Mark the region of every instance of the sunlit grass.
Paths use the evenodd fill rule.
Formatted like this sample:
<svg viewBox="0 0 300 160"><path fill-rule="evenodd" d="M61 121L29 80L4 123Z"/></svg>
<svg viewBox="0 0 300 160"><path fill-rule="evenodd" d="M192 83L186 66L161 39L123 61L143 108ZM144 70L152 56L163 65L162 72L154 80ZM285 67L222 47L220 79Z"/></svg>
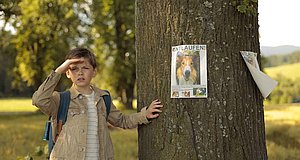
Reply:
<svg viewBox="0 0 300 160"><path fill-rule="evenodd" d="M0 115L0 160L13 160L19 158L23 158L28 155L32 156L34 160L44 160L46 156L43 152L43 148L47 145L47 142L42 140L44 129L45 123L48 117L39 113L31 113L33 114L13 115ZM123 160L124 158L127 160L137 160L137 129L128 130L118 129L113 129L111 132L114 148L115 156L115 160ZM134 110L128 110L124 112L127 114L135 112Z"/></svg>
<svg viewBox="0 0 300 160"><path fill-rule="evenodd" d="M300 63L293 63L295 64L290 64L282 65L274 67L269 67L264 69L264 70L266 73L268 75L273 78L274 78L278 75L282 75L286 77L291 78L293 80L299 77L300 77Z"/></svg>
<svg viewBox="0 0 300 160"><path fill-rule="evenodd" d="M276 160L290 160L288 159L299 160L300 158L300 134L299 136L300 130L300 104L290 104L288 105L281 105L267 106L265 110L266 132L267 143L268 155L269 159Z"/></svg>
<svg viewBox="0 0 300 160"><path fill-rule="evenodd" d="M10 160L15 159L19 156L24 157L29 154L33 155L35 160L38 159L43 159L46 157L41 157L35 156L35 148L39 146L45 146L46 142L42 140L44 125L46 121L47 117L37 113L31 113L33 114L13 115L0 115L0 154L0 159L5 160Z"/></svg>
<svg viewBox="0 0 300 160"><path fill-rule="evenodd" d="M272 106L266 107L265 114L266 123L271 122L271 123L282 124L286 124L295 125L300 123L300 105L298 104L295 104L291 105L282 105Z"/></svg>
<svg viewBox="0 0 300 160"><path fill-rule="evenodd" d="M119 130L113 130L111 133L113 144L114 144L115 160L137 160L138 158L138 142L137 129L133 129L129 130L117 129Z"/></svg>
<svg viewBox="0 0 300 160"><path fill-rule="evenodd" d="M3 98L1 99L0 100L0 112L34 112L38 110L35 106L32 105L32 102L30 98Z"/></svg>
<svg viewBox="0 0 300 160"><path fill-rule="evenodd" d="M29 114L14 115L0 114L0 160L8 160L15 159L18 157L24 157L29 154L33 156L34 160L44 159L46 155L38 156L35 154L47 144L42 139L45 121L48 117L36 112L36 108L31 105L31 99L27 98L23 99L0 99L0 112L32 112ZM265 109L266 134L268 154L269 159L274 160L283 160L287 159L300 160L300 104L288 104L284 105L280 105L266 106ZM114 129L111 132L115 153L115 159L120 160L124 159L133 160L137 160L137 129L130 130ZM125 110L124 113L128 114L136 112L135 110Z"/></svg>
<svg viewBox="0 0 300 160"><path fill-rule="evenodd" d="M34 112L38 110L38 108L32 105L32 101L31 98L3 98L1 99L0 100L0 112ZM113 100L113 102L117 108L122 109L122 106L121 102L117 100ZM133 102L133 108L136 109L137 107L137 102L135 99Z"/></svg>

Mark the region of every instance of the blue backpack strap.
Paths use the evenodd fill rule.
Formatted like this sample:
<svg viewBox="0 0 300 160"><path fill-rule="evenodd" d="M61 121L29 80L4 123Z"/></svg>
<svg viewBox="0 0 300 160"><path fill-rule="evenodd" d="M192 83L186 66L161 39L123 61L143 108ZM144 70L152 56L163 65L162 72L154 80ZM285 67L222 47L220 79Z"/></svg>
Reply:
<svg viewBox="0 0 300 160"><path fill-rule="evenodd" d="M103 90L109 94L107 95L103 95L103 98L105 103L107 116L106 119L107 119L110 112L111 104L111 100L112 102L111 97L109 91L105 90Z"/></svg>
<svg viewBox="0 0 300 160"><path fill-rule="evenodd" d="M65 92L61 92L60 95L60 104L57 116L57 122L59 122L59 120L62 120L62 124L64 125L67 119L67 115L70 102L70 91L63 91Z"/></svg>
<svg viewBox="0 0 300 160"><path fill-rule="evenodd" d="M52 135L52 127L49 128L49 133L48 148L48 155L49 157L47 158L50 158L50 155L55 143L54 142Z"/></svg>
<svg viewBox="0 0 300 160"><path fill-rule="evenodd" d="M64 125L67 119L67 115L70 102L70 91L63 91L65 92L60 92L60 103L57 115L57 128L58 128L60 124L62 128L62 125ZM50 127L49 130L49 136L48 149L48 153L50 157L50 155L56 140L53 140L52 133L52 127ZM56 131L56 138L59 135L60 131ZM60 129L61 131L61 128Z"/></svg>

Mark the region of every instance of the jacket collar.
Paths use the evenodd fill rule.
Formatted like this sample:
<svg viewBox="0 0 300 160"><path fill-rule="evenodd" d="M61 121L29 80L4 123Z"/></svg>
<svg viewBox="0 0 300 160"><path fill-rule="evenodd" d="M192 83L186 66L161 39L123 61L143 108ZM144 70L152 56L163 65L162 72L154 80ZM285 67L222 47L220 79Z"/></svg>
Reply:
<svg viewBox="0 0 300 160"><path fill-rule="evenodd" d="M91 85L91 87L94 91L95 95L95 99L98 99L98 97L101 97L105 95L109 95L107 92L98 88L93 85ZM75 99L76 98L80 95L82 95L82 93L78 92L75 88L73 84L72 87L68 90L70 91L71 99Z"/></svg>

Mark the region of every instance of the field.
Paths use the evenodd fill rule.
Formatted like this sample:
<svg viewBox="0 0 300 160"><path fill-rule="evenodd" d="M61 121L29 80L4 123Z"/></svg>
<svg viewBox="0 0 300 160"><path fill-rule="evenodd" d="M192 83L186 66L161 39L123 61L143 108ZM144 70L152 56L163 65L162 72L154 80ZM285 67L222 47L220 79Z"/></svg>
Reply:
<svg viewBox="0 0 300 160"><path fill-rule="evenodd" d="M291 78L292 80L296 80L295 79L300 77L300 63L293 63L295 64L290 64L282 65L274 67L265 68L264 70L270 77L274 78L278 75L282 75L288 78Z"/></svg>
<svg viewBox="0 0 300 160"><path fill-rule="evenodd" d="M38 160L45 159L45 155L43 151L46 142L42 141L44 126L47 117L36 111L35 107L31 106L31 101L28 99L0 99L0 125L0 160L9 160L22 159L28 155L32 156L34 160ZM287 159L300 160L300 134L299 136L300 128L300 104L292 104L288 105L265 106L266 132L268 155L269 159L274 160L283 160ZM131 130L113 129L111 133L114 145L115 153L115 159L118 160L137 160L137 133L136 129ZM21 107L16 108L13 106L17 104ZM136 111L124 111L127 113L131 113ZM12 114L13 111L19 114ZM10 106L8 108L4 106Z"/></svg>
<svg viewBox="0 0 300 160"><path fill-rule="evenodd" d="M7 99L0 99L0 156L0 160L7 160L24 159L24 157L29 156L33 157L34 160L44 160L46 156L43 152L47 142L42 140L45 123L48 117L38 112L37 113L37 108L31 105L31 99L22 98L20 99L11 98ZM118 160L124 159L129 160L137 160L137 129L128 130L118 129L112 129L111 134L114 146L115 155L115 159ZM127 110L123 112L126 114L132 113L137 111L134 110ZM14 106L18 106L17 108Z"/></svg>
<svg viewBox="0 0 300 160"><path fill-rule="evenodd" d="M31 99L27 98L8 98L4 99L0 99L0 113L7 112L7 113L16 112L34 112L38 110L37 108L31 105ZM15 107L18 106L17 108Z"/></svg>
<svg viewBox="0 0 300 160"><path fill-rule="evenodd" d="M300 104L290 104L286 105L269 106L265 107L266 134L267 142L268 156L270 160L300 160L300 134L299 136L300 128Z"/></svg>

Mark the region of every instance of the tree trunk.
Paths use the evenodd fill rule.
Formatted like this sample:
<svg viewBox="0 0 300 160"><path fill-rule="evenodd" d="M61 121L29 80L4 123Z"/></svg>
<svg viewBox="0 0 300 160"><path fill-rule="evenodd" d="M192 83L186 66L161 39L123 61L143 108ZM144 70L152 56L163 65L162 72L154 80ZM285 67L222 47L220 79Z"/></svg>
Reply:
<svg viewBox="0 0 300 160"><path fill-rule="evenodd" d="M264 122L263 99L240 54L241 50L248 50L259 53L259 43L258 24L257 3L253 3L255 14L248 15L240 12L231 4L232 0L214 1L180 0L154 0L148 1L136 0L136 40L137 62L137 83L138 109L151 103L153 99L157 98L161 100L164 106L163 112L158 119L153 120L149 125L139 126L139 159L144 160L158 159L163 160L176 159L180 160L193 159L203 159L242 160L267 159ZM187 44L200 44L207 45L208 98L196 99L171 99L171 74L171 46L182 45Z"/></svg>

